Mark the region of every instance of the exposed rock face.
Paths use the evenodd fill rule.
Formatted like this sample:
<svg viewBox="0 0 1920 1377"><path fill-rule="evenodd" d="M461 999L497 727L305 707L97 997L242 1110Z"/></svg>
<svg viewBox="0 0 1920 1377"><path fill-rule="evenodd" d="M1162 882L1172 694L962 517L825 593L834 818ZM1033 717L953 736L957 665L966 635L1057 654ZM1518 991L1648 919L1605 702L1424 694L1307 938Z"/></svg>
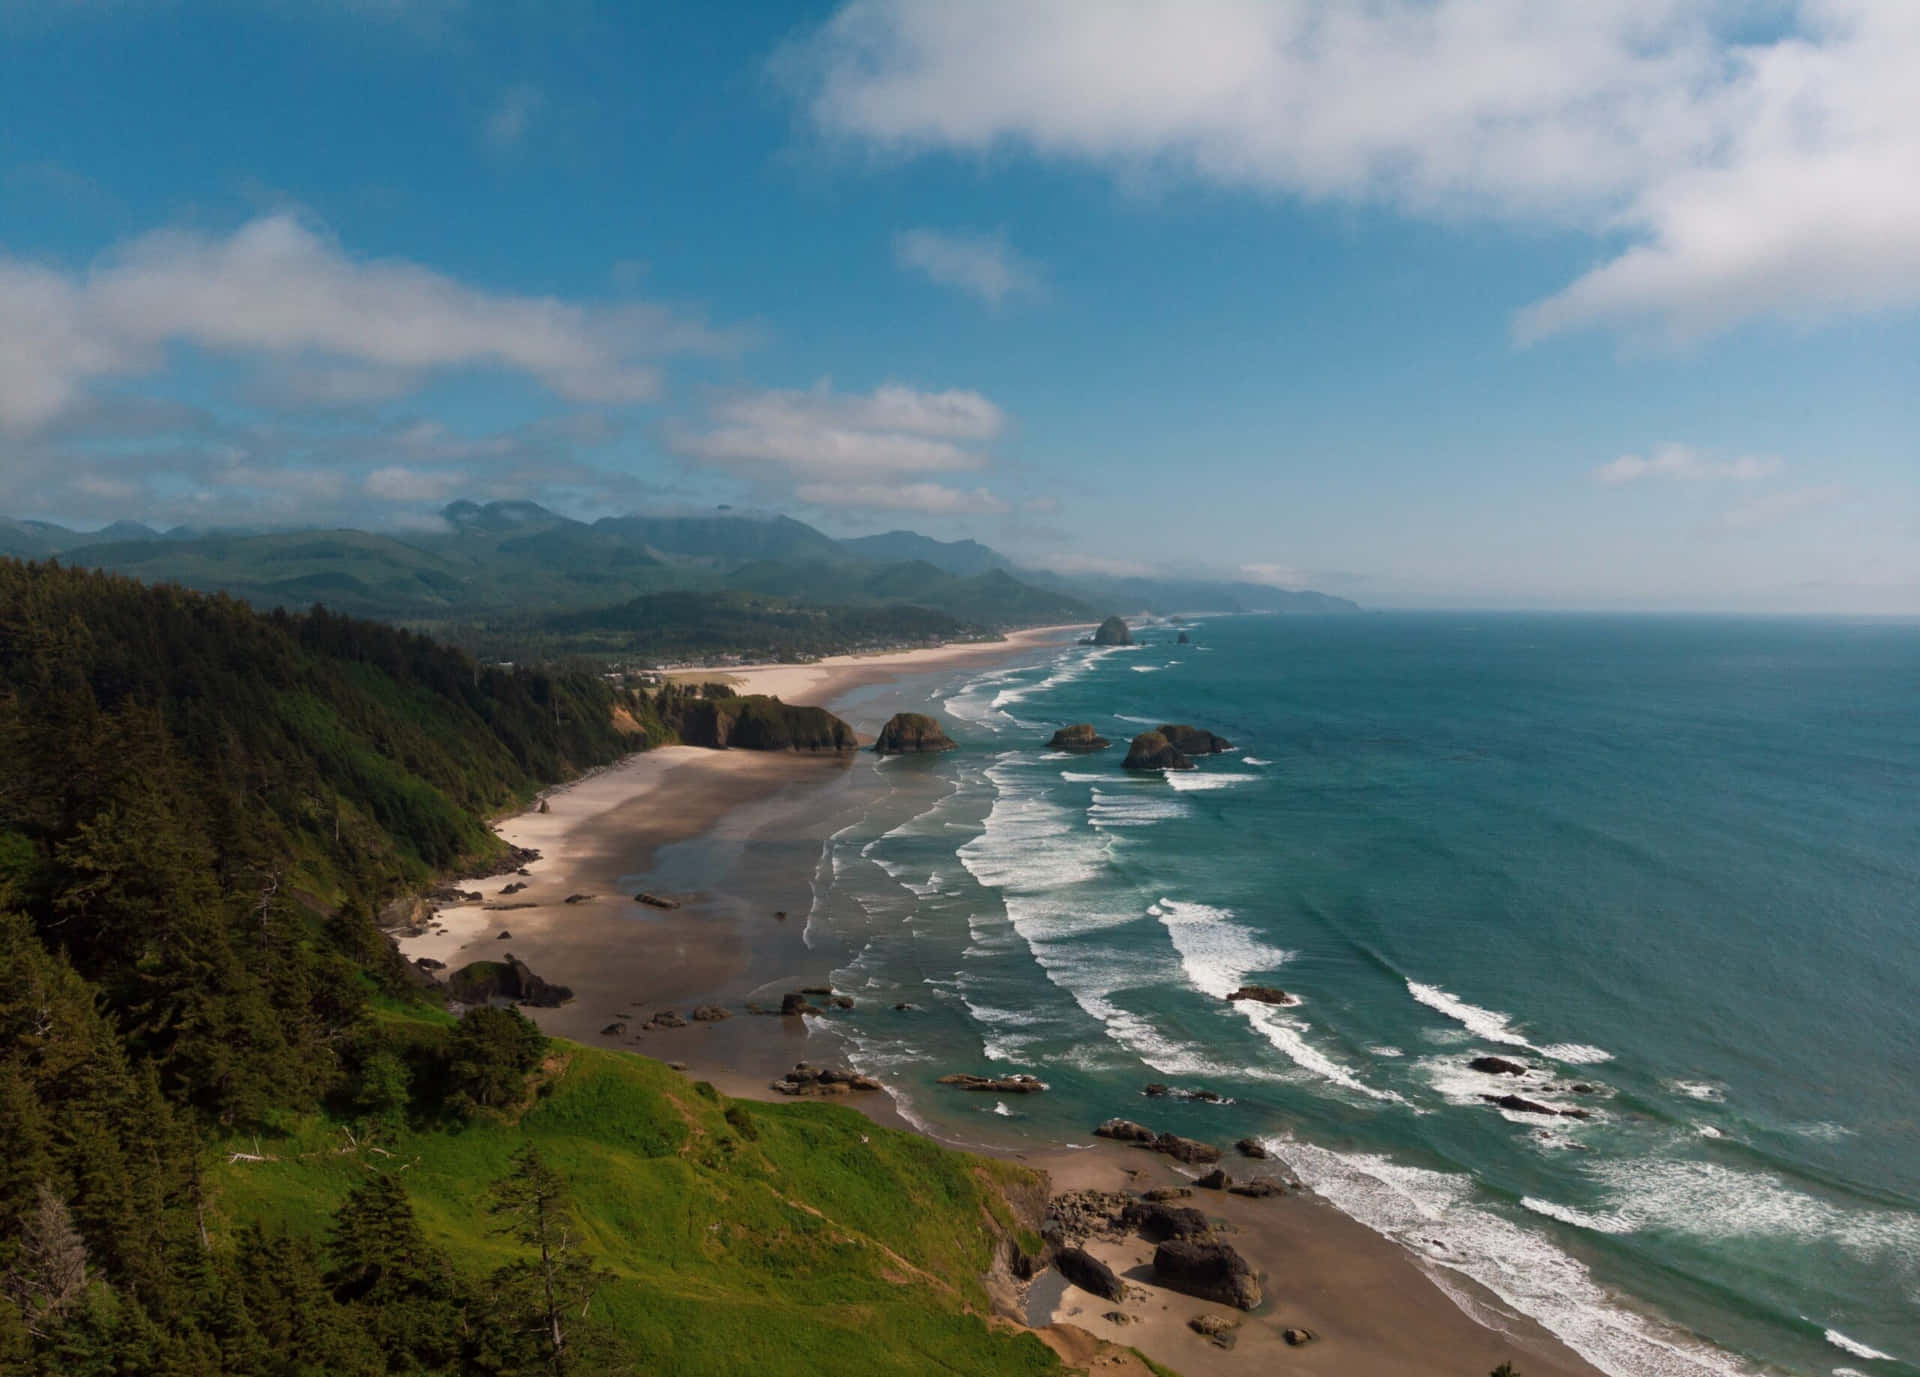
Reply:
<svg viewBox="0 0 1920 1377"><path fill-rule="evenodd" d="M1176 640L1176 644L1181 645L1191 644L1191 639L1188 631L1182 630L1177 635Z"/></svg>
<svg viewBox="0 0 1920 1377"><path fill-rule="evenodd" d="M1231 1349L1237 1340L1237 1332L1240 1322L1218 1314L1203 1314L1194 1317L1188 1321L1188 1327L1222 1349Z"/></svg>
<svg viewBox="0 0 1920 1377"><path fill-rule="evenodd" d="M1192 1239L1172 1239L1157 1245L1153 1262L1155 1280L1161 1285L1207 1300L1252 1311L1262 1300L1261 1284L1246 1260L1228 1244Z"/></svg>
<svg viewBox="0 0 1920 1377"><path fill-rule="evenodd" d="M783 996L780 1012L782 1016L794 1016L820 1012L802 992L789 992Z"/></svg>
<svg viewBox="0 0 1920 1377"><path fill-rule="evenodd" d="M723 1007L714 1005L704 1005L694 1008L691 1012L691 1018L697 1022L715 1022L727 1019L732 1016L730 1011Z"/></svg>
<svg viewBox="0 0 1920 1377"><path fill-rule="evenodd" d="M603 1027L600 1033L604 1036L619 1036L625 1034L628 1025L622 1021L616 1021Z"/></svg>
<svg viewBox="0 0 1920 1377"><path fill-rule="evenodd" d="M1152 1141L1154 1150L1189 1164L1211 1164L1219 1161L1222 1155L1220 1150L1210 1144L1164 1132Z"/></svg>
<svg viewBox="0 0 1920 1377"><path fill-rule="evenodd" d="M783 704L778 698L765 695L748 695L718 698L690 698L674 704L673 722L682 743L719 749L788 750L807 752L851 751L857 748L857 738L849 725L823 708Z"/></svg>
<svg viewBox="0 0 1920 1377"><path fill-rule="evenodd" d="M1060 1249L1054 1260L1055 1266L1070 1283L1106 1300L1117 1302L1125 1300L1124 1284L1108 1265L1077 1246Z"/></svg>
<svg viewBox="0 0 1920 1377"><path fill-rule="evenodd" d="M571 905L576 905L592 901L596 896L586 893L575 893L566 897L564 903Z"/></svg>
<svg viewBox="0 0 1920 1377"><path fill-rule="evenodd" d="M1484 1055L1473 1058L1469 1064L1470 1068L1481 1073L1519 1076L1525 1075L1530 1069L1527 1065L1494 1055Z"/></svg>
<svg viewBox="0 0 1920 1377"><path fill-rule="evenodd" d="M1195 768L1191 759L1172 745L1166 736L1157 731L1142 732L1133 738L1122 767L1131 770L1183 770Z"/></svg>
<svg viewBox="0 0 1920 1377"><path fill-rule="evenodd" d="M1092 643L1097 646L1122 646L1135 644L1132 634L1126 622L1118 616L1110 616L1103 621L1093 634Z"/></svg>
<svg viewBox="0 0 1920 1377"><path fill-rule="evenodd" d="M1148 1202L1159 1203L1192 1197L1193 1193L1191 1189L1186 1187L1157 1187L1144 1192L1141 1198Z"/></svg>
<svg viewBox="0 0 1920 1377"><path fill-rule="evenodd" d="M792 1096L827 1096L881 1090L882 1086L878 1080L843 1067L814 1067L804 1062L798 1064L782 1078L770 1083L770 1088L780 1093Z"/></svg>
<svg viewBox="0 0 1920 1377"><path fill-rule="evenodd" d="M1241 1155L1248 1158L1263 1160L1269 1158L1269 1153L1257 1139L1247 1137L1237 1141L1234 1146Z"/></svg>
<svg viewBox="0 0 1920 1377"><path fill-rule="evenodd" d="M1233 1186L1233 1179L1222 1168L1216 1167L1214 1170L1198 1178L1195 1183L1199 1188L1214 1190L1226 1190Z"/></svg>
<svg viewBox="0 0 1920 1377"><path fill-rule="evenodd" d="M1112 744L1109 740L1096 734L1092 725L1088 723L1079 723L1057 730L1048 744L1048 749L1081 753L1089 753L1106 749Z"/></svg>
<svg viewBox="0 0 1920 1377"><path fill-rule="evenodd" d="M1217 754L1231 748L1232 743L1206 730L1183 724L1163 724L1157 729L1175 749L1189 756Z"/></svg>
<svg viewBox="0 0 1920 1377"><path fill-rule="evenodd" d="M1149 1241L1158 1242L1174 1239L1206 1238L1212 1235L1212 1227L1204 1214L1198 1209L1142 1200L1129 1203L1121 1213L1121 1223Z"/></svg>
<svg viewBox="0 0 1920 1377"><path fill-rule="evenodd" d="M1584 1109L1560 1109L1513 1094L1496 1095L1484 1094L1480 1097L1488 1103L1512 1111L1547 1116L1585 1119L1591 1117L1590 1112Z"/></svg>
<svg viewBox="0 0 1920 1377"><path fill-rule="evenodd" d="M1119 1214L1128 1202L1126 1197L1117 1193L1092 1190L1078 1190L1055 1196L1049 1200L1042 1235L1060 1245L1075 1243L1091 1237L1112 1237L1119 1227Z"/></svg>
<svg viewBox="0 0 1920 1377"><path fill-rule="evenodd" d="M676 1011L664 1010L655 1012L648 1020L645 1027L649 1031L681 1028L687 1026L687 1020Z"/></svg>
<svg viewBox="0 0 1920 1377"><path fill-rule="evenodd" d="M1043 1092L1048 1088L1045 1083L1030 1075L1018 1074L1005 1077L985 1077L964 1073L954 1073L937 1078L937 1084L958 1086L966 1090L992 1093L1023 1094Z"/></svg>
<svg viewBox="0 0 1920 1377"><path fill-rule="evenodd" d="M1094 1135L1118 1141L1145 1144L1152 1144L1157 1136L1153 1130L1137 1122L1116 1118L1104 1122L1094 1130Z"/></svg>
<svg viewBox="0 0 1920 1377"><path fill-rule="evenodd" d="M1299 1327L1287 1327L1282 1332L1282 1336L1285 1343L1290 1346L1303 1346L1314 1341L1317 1336L1310 1331Z"/></svg>
<svg viewBox="0 0 1920 1377"><path fill-rule="evenodd" d="M953 749L957 744L947 737L939 722L930 715L904 712L896 714L886 723L874 745L875 752L881 754L933 753Z"/></svg>
<svg viewBox="0 0 1920 1377"><path fill-rule="evenodd" d="M1228 1186L1229 1193L1247 1198L1262 1199L1284 1194L1284 1188L1270 1180L1257 1180Z"/></svg>
<svg viewBox="0 0 1920 1377"><path fill-rule="evenodd" d="M1277 987L1254 985L1243 985L1226 996L1228 1001L1252 1001L1277 1005L1288 1005L1296 1002L1284 990Z"/></svg>
<svg viewBox="0 0 1920 1377"><path fill-rule="evenodd" d="M559 1007L574 997L568 987L549 984L536 975L521 961L507 953L501 961L474 962L455 971L448 979L448 988L453 997L467 1004L479 1004L501 999L537 1007Z"/></svg>
<svg viewBox="0 0 1920 1377"><path fill-rule="evenodd" d="M636 901L647 906L664 910L675 910L681 907L680 901L647 892L640 892L634 896Z"/></svg>

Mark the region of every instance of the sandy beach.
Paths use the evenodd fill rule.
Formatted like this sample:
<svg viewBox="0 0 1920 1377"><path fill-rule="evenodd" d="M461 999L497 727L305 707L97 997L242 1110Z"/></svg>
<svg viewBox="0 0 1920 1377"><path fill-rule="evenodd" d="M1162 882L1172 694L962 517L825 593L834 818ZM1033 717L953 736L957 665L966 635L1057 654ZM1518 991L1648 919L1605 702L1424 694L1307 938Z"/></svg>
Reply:
<svg viewBox="0 0 1920 1377"><path fill-rule="evenodd" d="M1081 624L1022 629L999 641L969 642L867 655L840 655L802 664L765 664L672 670L667 677L678 682L727 682L743 693L770 694L790 703L827 705L854 688L900 675L933 671L949 665L981 662L1017 655L1036 646L1065 642L1091 629Z"/></svg>
<svg viewBox="0 0 1920 1377"><path fill-rule="evenodd" d="M574 999L560 1008L527 1010L549 1033L667 1060L737 1096L777 1100L768 1082L797 1061L834 1055L806 1019L754 1016L749 1003L777 1009L783 992L828 981L827 960L811 953L803 936L821 844L850 797L855 763L847 758L666 747L632 757L544 795L545 805L498 824L503 839L541 852L525 873L459 884L483 899L441 908L425 931L397 939L408 958L428 957L452 968L511 952L547 981L572 987ZM1252 1199L1197 1188L1186 1204L1202 1209L1263 1276L1267 1302L1248 1315L1153 1285L1150 1244L1134 1236L1091 1237L1085 1245L1127 1281L1128 1299L1116 1304L1042 1274L1016 1303L1066 1358L1114 1372L1147 1371L1123 1350L1128 1345L1187 1375L1293 1372L1368 1377L1444 1373L1475 1377L1508 1360L1527 1377L1594 1377L1598 1372L1533 1323L1507 1314L1470 1284L1368 1230L1308 1193ZM1082 632L1080 627L1026 631L1006 642L793 665L716 669L747 690L825 704L878 680L1023 654ZM1050 1174L1054 1191L1138 1192L1157 1186L1190 1186L1193 1172L1163 1157L1088 1137L1076 1145L1008 1154ZM644 1026L657 1011L685 1017L697 1004L722 1004L732 1017L670 1028ZM1237 1322L1232 1348L1220 1348L1188 1327L1206 1313ZM842 1099L888 1127L909 1127L883 1094ZM1229 1157L1223 1164L1237 1179L1290 1177L1285 1164ZM665 911L635 901L643 889L681 905ZM1281 1335L1288 1327L1310 1331L1314 1342L1290 1347Z"/></svg>

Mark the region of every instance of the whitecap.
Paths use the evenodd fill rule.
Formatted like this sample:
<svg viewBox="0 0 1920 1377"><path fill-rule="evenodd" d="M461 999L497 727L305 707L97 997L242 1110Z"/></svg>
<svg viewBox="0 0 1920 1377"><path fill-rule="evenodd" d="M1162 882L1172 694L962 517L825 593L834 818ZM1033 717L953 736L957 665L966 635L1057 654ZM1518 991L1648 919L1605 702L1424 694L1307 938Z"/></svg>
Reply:
<svg viewBox="0 0 1920 1377"><path fill-rule="evenodd" d="M1601 1048L1582 1043L1535 1044L1515 1028L1509 1016L1474 1005L1439 987L1420 983L1409 979L1405 984L1414 999L1456 1021L1476 1035L1487 1040L1527 1049L1555 1060L1571 1064L1598 1064L1612 1060L1612 1054Z"/></svg>
<svg viewBox="0 0 1920 1377"><path fill-rule="evenodd" d="M1373 1045L1366 1049L1370 1055L1383 1058L1399 1058L1405 1055L1403 1049L1389 1045Z"/></svg>
<svg viewBox="0 0 1920 1377"><path fill-rule="evenodd" d="M1716 1103L1724 1101L1725 1097L1724 1091L1720 1086L1704 1081L1671 1080L1662 1083L1672 1092L1697 1100Z"/></svg>
<svg viewBox="0 0 1920 1377"><path fill-rule="evenodd" d="M1634 1227L1631 1221L1618 1214L1593 1214L1531 1196L1522 1197L1521 1204L1529 1211L1581 1228L1605 1234L1624 1234L1632 1232Z"/></svg>
<svg viewBox="0 0 1920 1377"><path fill-rule="evenodd" d="M1773 1174L1739 1169L1710 1161L1629 1159L1588 1163L1583 1169L1592 1181L1608 1190L1617 1210L1636 1221L1641 1229L1704 1238L1768 1237L1833 1244L1865 1257L1907 1257L1920 1253L1920 1216L1884 1209L1850 1209L1798 1190Z"/></svg>
<svg viewBox="0 0 1920 1377"><path fill-rule="evenodd" d="M1828 1343L1858 1358L1886 1361L1899 1361L1893 1355L1876 1349L1850 1337L1834 1328L1825 1328L1824 1337Z"/></svg>
<svg viewBox="0 0 1920 1377"><path fill-rule="evenodd" d="M1257 779L1256 775L1230 773L1181 772L1169 771L1165 777L1166 783L1177 791L1182 792L1206 791L1229 788L1241 783Z"/></svg>
<svg viewBox="0 0 1920 1377"><path fill-rule="evenodd" d="M1270 760L1249 756L1243 756L1244 761L1247 765L1266 767L1274 763Z"/></svg>
<svg viewBox="0 0 1920 1377"><path fill-rule="evenodd" d="M1145 673L1159 672L1162 667L1158 666L1135 665L1130 667L1134 672Z"/></svg>

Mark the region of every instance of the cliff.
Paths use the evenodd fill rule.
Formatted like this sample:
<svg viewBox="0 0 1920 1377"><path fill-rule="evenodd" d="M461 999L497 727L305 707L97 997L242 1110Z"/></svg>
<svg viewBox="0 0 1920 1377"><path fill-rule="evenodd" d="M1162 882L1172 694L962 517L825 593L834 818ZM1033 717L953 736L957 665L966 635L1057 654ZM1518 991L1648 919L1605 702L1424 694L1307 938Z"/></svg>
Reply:
<svg viewBox="0 0 1920 1377"><path fill-rule="evenodd" d="M817 752L848 751L858 748L855 733L845 722L820 707L786 705L777 698L761 694L736 697L682 699L661 709L684 744L720 749L789 750Z"/></svg>
<svg viewBox="0 0 1920 1377"><path fill-rule="evenodd" d="M939 722L929 715L903 712L894 715L886 724L875 743L874 750L881 754L931 753L953 749L957 744L947 737Z"/></svg>
<svg viewBox="0 0 1920 1377"><path fill-rule="evenodd" d="M1110 616L1099 625L1092 638L1092 644L1099 646L1118 646L1131 645L1135 643L1127 623L1118 616Z"/></svg>

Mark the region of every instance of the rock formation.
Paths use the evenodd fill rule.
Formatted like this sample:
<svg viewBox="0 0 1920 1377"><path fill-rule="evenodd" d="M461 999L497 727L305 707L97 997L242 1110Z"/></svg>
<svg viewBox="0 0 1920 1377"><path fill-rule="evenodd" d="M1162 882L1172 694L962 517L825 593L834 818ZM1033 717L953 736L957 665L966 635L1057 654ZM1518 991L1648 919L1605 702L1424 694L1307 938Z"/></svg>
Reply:
<svg viewBox="0 0 1920 1377"><path fill-rule="evenodd" d="M1583 1109L1561 1109L1513 1094L1494 1095L1482 1094L1480 1098L1488 1103L1511 1111L1546 1116L1565 1117L1584 1119L1591 1117L1590 1111Z"/></svg>
<svg viewBox="0 0 1920 1377"><path fill-rule="evenodd" d="M468 1004L482 1004L498 999L539 1007L559 1007L573 997L570 988L550 984L536 975L520 960L507 953L501 961L479 961L462 967L449 977L447 983L449 992L455 999Z"/></svg>
<svg viewBox="0 0 1920 1377"><path fill-rule="evenodd" d="M1160 1285L1203 1299L1251 1311L1261 1303L1262 1289L1253 1269L1237 1251L1227 1244L1190 1239L1172 1239L1157 1245L1153 1261L1154 1280Z"/></svg>
<svg viewBox="0 0 1920 1377"><path fill-rule="evenodd" d="M1243 985L1226 996L1229 1002L1244 1000L1277 1005L1287 1005L1296 1002L1284 990L1277 987L1254 985Z"/></svg>
<svg viewBox="0 0 1920 1377"><path fill-rule="evenodd" d="M1195 1181L1195 1185L1203 1189L1216 1190L1226 1190L1233 1186L1233 1178L1222 1168L1216 1167L1214 1170L1200 1177Z"/></svg>
<svg viewBox="0 0 1920 1377"><path fill-rule="evenodd" d="M1048 744L1049 749L1080 753L1090 753L1106 749L1112 744L1109 740L1096 734L1092 725L1088 723L1079 723L1057 730Z"/></svg>
<svg viewBox="0 0 1920 1377"><path fill-rule="evenodd" d="M1121 1213L1121 1223L1151 1243L1172 1239L1209 1238L1212 1234L1212 1225L1199 1209L1141 1200L1128 1203Z"/></svg>
<svg viewBox="0 0 1920 1377"><path fill-rule="evenodd" d="M1189 756L1217 754L1231 748L1231 742L1209 731L1186 724L1161 724L1157 730L1178 751Z"/></svg>
<svg viewBox="0 0 1920 1377"><path fill-rule="evenodd" d="M873 748L879 754L933 753L953 749L957 744L947 737L939 722L930 715L904 712L895 714L883 728Z"/></svg>
<svg viewBox="0 0 1920 1377"><path fill-rule="evenodd" d="M1110 1267L1079 1247L1069 1247L1059 1250L1054 1259L1054 1266L1068 1282L1103 1299L1116 1302L1125 1300L1125 1286Z"/></svg>
<svg viewBox="0 0 1920 1377"><path fill-rule="evenodd" d="M1127 623L1119 616L1110 616L1104 620L1094 632L1091 643L1097 646L1120 646L1131 645L1135 643Z"/></svg>
<svg viewBox="0 0 1920 1377"><path fill-rule="evenodd" d="M1155 1132L1146 1126L1133 1121L1116 1118L1104 1122L1093 1131L1094 1135L1118 1141L1142 1144L1152 1144L1156 1137Z"/></svg>
<svg viewBox="0 0 1920 1377"><path fill-rule="evenodd" d="M1186 645L1191 644L1191 639L1189 633L1182 629L1177 635L1176 640L1176 644L1181 645Z"/></svg>
<svg viewBox="0 0 1920 1377"><path fill-rule="evenodd" d="M1487 1074L1522 1076L1528 1073L1530 1068L1524 1064L1494 1055L1482 1055L1474 1058L1469 1063L1470 1069Z"/></svg>
<svg viewBox="0 0 1920 1377"><path fill-rule="evenodd" d="M1237 1141L1234 1146L1239 1153L1246 1158L1262 1160L1269 1158L1268 1150L1257 1139L1246 1137Z"/></svg>
<svg viewBox="0 0 1920 1377"><path fill-rule="evenodd" d="M768 694L726 697L674 699L668 715L681 743L719 749L788 750L807 752L837 752L857 749L855 732L843 721L820 707L786 705Z"/></svg>
<svg viewBox="0 0 1920 1377"><path fill-rule="evenodd" d="M1043 1092L1048 1088L1045 1083L1030 1075L1016 1074L1004 1077L985 1077L964 1073L955 1073L938 1077L937 1084L954 1085L967 1090L992 1093L1015 1094L1025 1094Z"/></svg>
<svg viewBox="0 0 1920 1377"><path fill-rule="evenodd" d="M842 1067L814 1067L802 1061L783 1077L770 1083L770 1088L782 1094L793 1096L826 1096L858 1092L878 1091L884 1088L878 1080Z"/></svg>
<svg viewBox="0 0 1920 1377"><path fill-rule="evenodd" d="M1142 732L1133 738L1123 768L1131 770L1185 770L1195 768L1192 761L1183 753L1173 747L1166 736L1157 731Z"/></svg>
<svg viewBox="0 0 1920 1377"><path fill-rule="evenodd" d="M1222 1155L1220 1150L1210 1144L1164 1132L1153 1140L1153 1149L1187 1164L1210 1164L1218 1162Z"/></svg>

